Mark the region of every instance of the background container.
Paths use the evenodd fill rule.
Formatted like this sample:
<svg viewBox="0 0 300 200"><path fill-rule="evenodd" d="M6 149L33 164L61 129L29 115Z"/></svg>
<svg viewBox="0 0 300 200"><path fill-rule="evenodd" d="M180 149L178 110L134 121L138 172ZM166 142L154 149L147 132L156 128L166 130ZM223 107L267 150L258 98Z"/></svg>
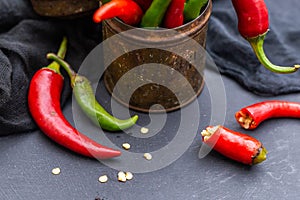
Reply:
<svg viewBox="0 0 300 200"><path fill-rule="evenodd" d="M104 74L104 81L107 89L117 101L135 110L146 112L151 112L172 111L178 109L194 100L200 93L203 87L203 72L205 65L205 52L199 47L205 48L207 27L212 8L212 3L210 0L198 18L177 28L169 30L165 29L148 29L132 27L115 18L103 21L103 39L111 39L104 51L104 57L105 63L110 62ZM111 61L108 55L115 55L117 58ZM197 45L192 45L191 40L196 41ZM201 52L200 56L197 54Z"/></svg>
<svg viewBox="0 0 300 200"><path fill-rule="evenodd" d="M31 0L32 6L36 13L42 16L53 17L78 17L87 13L91 13L95 11L99 6L99 1L95 0Z"/></svg>

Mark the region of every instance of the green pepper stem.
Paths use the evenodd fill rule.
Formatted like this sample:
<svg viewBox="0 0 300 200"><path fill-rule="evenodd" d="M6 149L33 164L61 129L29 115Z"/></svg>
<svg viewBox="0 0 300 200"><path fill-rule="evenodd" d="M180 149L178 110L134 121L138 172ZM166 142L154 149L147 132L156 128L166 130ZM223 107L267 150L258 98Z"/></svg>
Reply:
<svg viewBox="0 0 300 200"><path fill-rule="evenodd" d="M86 77L79 75L73 70L69 64L55 54L53 53L48 53L47 58L55 61L66 70L70 78L71 82L71 86L73 89L73 93L75 97L77 102L82 109L86 114L92 121L106 130L113 131L123 130L128 128L134 125L138 119L137 115L125 120L121 120L116 118L111 115L99 104L95 98L92 88L89 81Z"/></svg>
<svg viewBox="0 0 300 200"><path fill-rule="evenodd" d="M263 162L265 159L266 161L267 155L267 151L263 146L260 150L259 154L255 157L254 156L252 164L257 164Z"/></svg>
<svg viewBox="0 0 300 200"><path fill-rule="evenodd" d="M265 54L263 47L264 41L264 39L266 35L266 33L256 37L250 38L246 38L246 39L250 44L256 55L261 64L268 69L273 72L278 73L292 73L296 71L300 68L300 65L295 65L292 67L278 66L271 63Z"/></svg>
<svg viewBox="0 0 300 200"><path fill-rule="evenodd" d="M77 75L77 74L71 67L71 66L57 55L53 53L48 53L47 56L47 58L53 60L64 68L68 74L71 80L71 84L72 88L74 87L75 83L75 79Z"/></svg>
<svg viewBox="0 0 300 200"><path fill-rule="evenodd" d="M67 47L67 38L65 37L63 37L63 39L61 43L58 51L57 54L60 58L64 59L65 55L66 55ZM46 67L49 68L53 70L58 73L59 73L60 69L60 65L56 62L55 61L53 62Z"/></svg>

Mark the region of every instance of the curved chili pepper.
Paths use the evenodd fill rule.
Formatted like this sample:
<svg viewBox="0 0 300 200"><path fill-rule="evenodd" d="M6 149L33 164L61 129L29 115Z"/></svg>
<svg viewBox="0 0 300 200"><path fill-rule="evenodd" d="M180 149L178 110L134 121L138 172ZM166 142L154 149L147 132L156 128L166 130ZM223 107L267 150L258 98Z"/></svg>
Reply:
<svg viewBox="0 0 300 200"><path fill-rule="evenodd" d="M93 18L94 22L99 23L104 20L116 17L120 18L123 22L129 25L138 25L143 15L143 11L142 10L138 4L132 0L111 0L110 2L106 3L96 10L93 16Z"/></svg>
<svg viewBox="0 0 300 200"><path fill-rule="evenodd" d="M160 26L161 26L164 17L169 5L170 4L172 0L153 0L153 1L148 9L143 16L141 22L141 27L148 28L156 28Z"/></svg>
<svg viewBox="0 0 300 200"><path fill-rule="evenodd" d="M184 9L185 0L172 0L168 8L164 17L164 21L163 23L165 28L175 28L180 26L183 25L184 19L183 11Z"/></svg>
<svg viewBox="0 0 300 200"><path fill-rule="evenodd" d="M272 118L288 117L295 118L300 118L300 103L294 102L285 101L277 100L268 100L270 101L265 101L256 103L243 108L240 111L236 112L235 117L237 121L243 128L248 129L254 129L261 123L265 120Z"/></svg>
<svg viewBox="0 0 300 200"><path fill-rule="evenodd" d="M39 127L44 133L46 135L54 141L63 146L77 153L85 156L98 158L101 159L105 159L119 156L121 152L104 146L97 143L75 129L67 120L64 116L61 109L60 102L61 93L63 86L63 77L60 73L60 66L55 62L53 62L46 67L42 68L35 73L30 83L28 94L28 103L30 112L33 118ZM62 57L64 56L66 49L66 39L64 38L58 54Z"/></svg>
<svg viewBox="0 0 300 200"><path fill-rule="evenodd" d="M191 21L198 17L200 14L202 7L207 4L208 0L187 0L184 7L184 19L186 22Z"/></svg>
<svg viewBox="0 0 300 200"><path fill-rule="evenodd" d="M268 10L264 1L265 0L232 0L233 5L238 17L238 28L241 35L249 42L257 57L261 64L271 71L278 73L290 73L294 72L300 68L298 64L291 67L279 66L275 65L269 61L267 57L264 52L263 46L265 37L269 29Z"/></svg>
<svg viewBox="0 0 300 200"><path fill-rule="evenodd" d="M222 126L210 126L201 132L203 142L209 146L223 155L229 158L247 165L251 165L260 163L266 160L266 156L267 152L260 141L248 135L238 132L229 129Z"/></svg>
<svg viewBox="0 0 300 200"><path fill-rule="evenodd" d="M79 75L70 67L70 65L52 53L47 54L47 58L55 61L61 65L67 72L71 80L71 86L73 89L73 93L77 102L86 115L97 125L98 125L104 129L110 131L118 131L123 130L129 128L135 124L139 117L136 115L131 118L125 120L121 120L116 118L111 115L99 104L95 98L92 87L91 88L90 82L85 76Z"/></svg>

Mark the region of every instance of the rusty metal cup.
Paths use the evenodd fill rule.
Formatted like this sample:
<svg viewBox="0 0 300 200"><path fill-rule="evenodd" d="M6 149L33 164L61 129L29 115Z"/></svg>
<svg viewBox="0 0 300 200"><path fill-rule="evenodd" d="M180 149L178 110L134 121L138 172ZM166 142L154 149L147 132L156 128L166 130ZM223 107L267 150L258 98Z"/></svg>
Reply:
<svg viewBox="0 0 300 200"><path fill-rule="evenodd" d="M42 0L31 0L31 3L33 8L36 13L42 16L53 17L66 18L70 18L79 17L86 14L89 14L95 11L99 6L99 2L95 0Z"/></svg>
<svg viewBox="0 0 300 200"><path fill-rule="evenodd" d="M205 54L200 55L200 64L193 64L195 57L195 50L189 49L189 40L195 40L201 47L205 48L208 21L212 10L212 1L209 2L198 18L177 28L169 30L165 29L147 29L132 27L115 18L103 21L103 40L114 38L115 43L108 45L109 51L105 50L106 54L122 55L110 63L104 74L104 81L106 88L113 97L115 99L122 104L127 106L132 109L144 112L157 112L172 111L180 108L192 102L201 93L204 84L203 75L203 71L205 67ZM115 39L117 34L119 39ZM106 56L104 53L104 61ZM127 97L130 93L130 98Z"/></svg>

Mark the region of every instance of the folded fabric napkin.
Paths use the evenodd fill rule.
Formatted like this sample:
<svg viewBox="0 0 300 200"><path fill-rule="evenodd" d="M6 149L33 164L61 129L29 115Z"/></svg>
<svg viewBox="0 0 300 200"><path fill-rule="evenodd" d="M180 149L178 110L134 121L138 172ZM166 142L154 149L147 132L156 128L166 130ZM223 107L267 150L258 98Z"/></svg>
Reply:
<svg viewBox="0 0 300 200"><path fill-rule="evenodd" d="M71 65L76 69L78 68L85 57L95 46L101 42L100 27L92 22L91 16L87 16L79 19L54 19L39 17L33 10L29 0L2 0L0 3L0 135L30 131L37 128L29 113L27 103L27 95L29 83L34 73L40 68L47 65L51 62L46 59L47 52L57 52L57 51L64 35L68 37L68 48L66 58ZM62 96L62 103L64 103L70 94L70 85L66 75L65 86Z"/></svg>
<svg viewBox="0 0 300 200"><path fill-rule="evenodd" d="M27 105L27 95L29 83L36 70L50 63L45 57L48 52L56 52L63 36L68 36L68 49L66 59L75 69L79 67L84 58L95 46L101 42L101 27L92 22L91 16L74 19L58 19L42 17L35 14L29 0L1 0L0 5L0 135L31 131L37 128L29 113ZM230 0L214 0L212 15L209 24L207 43L207 50L214 60L222 74L230 76L247 89L261 95L276 95L300 91L299 73L284 75L272 73L261 66L255 57L249 45L239 34L237 30L237 19ZM298 53L300 46L300 40L296 37L300 36L300 19L295 16L299 9L297 0L265 0L270 11L270 31L267 36L265 44L266 51L271 61L278 64L291 65L300 60ZM70 88L66 77L62 100L63 104L70 95Z"/></svg>

